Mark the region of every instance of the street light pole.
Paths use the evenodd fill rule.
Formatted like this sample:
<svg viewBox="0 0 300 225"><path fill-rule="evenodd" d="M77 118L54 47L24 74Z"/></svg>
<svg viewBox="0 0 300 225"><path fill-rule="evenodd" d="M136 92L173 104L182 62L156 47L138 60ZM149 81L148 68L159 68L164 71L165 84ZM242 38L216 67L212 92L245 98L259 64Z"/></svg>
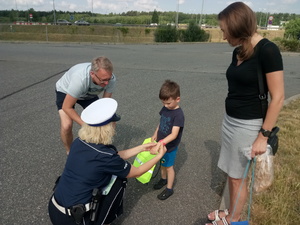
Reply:
<svg viewBox="0 0 300 225"><path fill-rule="evenodd" d="M17 22L19 19L18 8L17 4L17 0L15 0L16 8L17 16L16 14L17 18Z"/></svg>
<svg viewBox="0 0 300 225"><path fill-rule="evenodd" d="M202 26L202 22L203 10L204 4L204 0L202 0L202 5L200 17L199 22L199 26L201 27Z"/></svg>
<svg viewBox="0 0 300 225"><path fill-rule="evenodd" d="M261 22L262 12L260 12L260 17L259 24L259 28L261 28Z"/></svg>
<svg viewBox="0 0 300 225"><path fill-rule="evenodd" d="M177 29L178 27L178 20L179 6L179 0L177 0L177 9L176 18L175 25Z"/></svg>
<svg viewBox="0 0 300 225"><path fill-rule="evenodd" d="M54 25L56 25L56 21L55 8L54 0L53 1L53 6L54 20Z"/></svg>

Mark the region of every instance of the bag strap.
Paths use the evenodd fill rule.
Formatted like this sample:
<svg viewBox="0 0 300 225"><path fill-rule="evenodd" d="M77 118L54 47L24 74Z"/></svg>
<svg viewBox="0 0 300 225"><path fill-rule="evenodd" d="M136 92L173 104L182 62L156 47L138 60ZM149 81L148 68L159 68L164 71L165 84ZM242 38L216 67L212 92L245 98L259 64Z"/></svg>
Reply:
<svg viewBox="0 0 300 225"><path fill-rule="evenodd" d="M232 219L236 210L236 207L238 203L240 196L242 188L247 177L247 176L251 162L253 161L252 170L251 180L250 187L250 194L248 206L248 222L250 219L251 210L252 198L253 191L254 179L255 172L256 160L256 156L254 159L250 160L248 160L243 176L242 182L239 188L238 195L236 199L236 200L233 211L231 215L230 222L232 222Z"/></svg>
<svg viewBox="0 0 300 225"><path fill-rule="evenodd" d="M264 87L264 79L261 64L261 49L270 42L268 41L263 44L263 45L258 48L257 66L258 81L259 89L259 98L261 102L263 118L264 121L266 114L268 108L268 104L267 97L268 94Z"/></svg>

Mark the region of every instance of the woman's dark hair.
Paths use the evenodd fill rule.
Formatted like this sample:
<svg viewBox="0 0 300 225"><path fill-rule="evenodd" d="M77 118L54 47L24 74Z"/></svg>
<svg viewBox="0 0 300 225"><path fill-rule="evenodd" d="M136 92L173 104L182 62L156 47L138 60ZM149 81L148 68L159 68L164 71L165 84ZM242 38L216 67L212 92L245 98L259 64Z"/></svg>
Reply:
<svg viewBox="0 0 300 225"><path fill-rule="evenodd" d="M253 48L251 44L251 38L257 30L257 22L255 13L247 5L242 2L236 2L231 4L218 14L218 20L223 21L226 27L226 31L229 38L236 39L240 41L241 45L239 49L238 55L239 59L243 61L250 58L253 53Z"/></svg>

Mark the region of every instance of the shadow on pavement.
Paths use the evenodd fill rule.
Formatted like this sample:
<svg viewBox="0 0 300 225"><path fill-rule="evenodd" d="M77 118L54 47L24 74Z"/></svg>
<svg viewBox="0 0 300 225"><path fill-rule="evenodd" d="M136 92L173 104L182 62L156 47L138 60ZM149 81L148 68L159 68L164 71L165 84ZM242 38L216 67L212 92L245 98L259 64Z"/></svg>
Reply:
<svg viewBox="0 0 300 225"><path fill-rule="evenodd" d="M152 192L156 199L157 192L158 191L153 189L153 185L160 179L160 166L157 164L152 177L149 183L145 184L140 183L140 182L135 179L127 179L129 180L124 199L124 213L111 224L117 225L118 224L123 224L127 217L131 216L132 209L134 209L136 205L139 201L141 197L148 194ZM178 151L177 156L174 167L175 171L175 174L179 173L180 170L184 164L187 158L187 154L184 143L180 143ZM176 191L176 175L175 178L174 185L175 193ZM125 131L124 127L120 128L124 131ZM156 200L158 204L160 200ZM147 206L151 208L150 204ZM145 204L147 205L146 201ZM161 192L160 190L159 193Z"/></svg>
<svg viewBox="0 0 300 225"><path fill-rule="evenodd" d="M210 188L220 196L222 195L225 186L226 180L226 174L217 167L219 156L220 150L220 146L218 142L211 140L206 140L205 143L206 148L210 154L211 158L211 183Z"/></svg>

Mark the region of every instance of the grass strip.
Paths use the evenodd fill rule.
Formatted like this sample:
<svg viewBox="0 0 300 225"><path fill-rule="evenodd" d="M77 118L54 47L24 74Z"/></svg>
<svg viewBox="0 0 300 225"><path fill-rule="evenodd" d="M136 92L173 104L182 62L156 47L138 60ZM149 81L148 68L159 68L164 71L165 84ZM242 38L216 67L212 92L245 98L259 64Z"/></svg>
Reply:
<svg viewBox="0 0 300 225"><path fill-rule="evenodd" d="M278 224L283 225L300 224L300 98L299 98L284 106L280 114L277 125L281 128L278 134L279 138L279 148L274 160L274 172L275 174L274 181L271 188L265 192L254 195L252 207L251 220L251 225L273 225Z"/></svg>

